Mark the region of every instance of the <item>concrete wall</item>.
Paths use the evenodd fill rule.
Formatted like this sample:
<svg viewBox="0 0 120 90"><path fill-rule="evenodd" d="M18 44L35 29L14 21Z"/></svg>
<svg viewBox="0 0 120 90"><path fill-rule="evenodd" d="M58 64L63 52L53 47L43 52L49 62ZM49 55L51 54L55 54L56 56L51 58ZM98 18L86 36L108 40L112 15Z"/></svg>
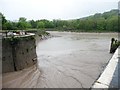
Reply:
<svg viewBox="0 0 120 90"><path fill-rule="evenodd" d="M37 58L36 53L36 48L35 39L33 35L32 36L16 37L15 38L15 39L10 38L6 38L2 39L2 72L4 73L8 72L21 70L25 68L29 67L37 63L36 56ZM13 42L15 43L12 43Z"/></svg>
<svg viewBox="0 0 120 90"><path fill-rule="evenodd" d="M103 72L93 85L92 87L93 89L96 88L120 88L120 82L119 84L120 80L120 78L119 80L120 76L120 74L119 76L120 72L118 65L119 66L120 65L119 61L120 63L120 58L119 60L120 56L120 52L119 54L120 47L118 48L117 49L114 54L112 58L110 60L108 64Z"/></svg>
<svg viewBox="0 0 120 90"><path fill-rule="evenodd" d="M3 39L2 42L2 72L5 72L14 71L13 58L12 52L12 48L8 39Z"/></svg>

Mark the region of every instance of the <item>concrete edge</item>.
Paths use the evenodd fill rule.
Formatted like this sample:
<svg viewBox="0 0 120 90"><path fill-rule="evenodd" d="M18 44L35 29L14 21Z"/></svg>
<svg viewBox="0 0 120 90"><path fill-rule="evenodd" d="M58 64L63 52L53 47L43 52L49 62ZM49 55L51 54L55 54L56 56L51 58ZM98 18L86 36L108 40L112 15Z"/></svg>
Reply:
<svg viewBox="0 0 120 90"><path fill-rule="evenodd" d="M105 69L100 76L95 82L92 87L93 88L109 88L111 83L114 77L116 79L114 79L117 83L115 84L118 84L118 74L116 71L119 71L115 69L118 69L118 65L119 57L118 59L119 55L118 52L120 49L120 48L117 48L117 49L112 57L109 62ZM117 88L119 87L115 87L113 88ZM116 72L117 74L115 74Z"/></svg>

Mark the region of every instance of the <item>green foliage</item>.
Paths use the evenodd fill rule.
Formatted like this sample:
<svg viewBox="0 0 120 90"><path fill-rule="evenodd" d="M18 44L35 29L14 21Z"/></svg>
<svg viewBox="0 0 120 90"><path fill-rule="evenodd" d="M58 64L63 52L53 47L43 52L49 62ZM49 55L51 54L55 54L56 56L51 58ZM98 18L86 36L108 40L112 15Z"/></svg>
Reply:
<svg viewBox="0 0 120 90"><path fill-rule="evenodd" d="M2 28L4 29L11 30L15 30L19 29L23 30L28 29L42 29L40 30L45 29L55 30L64 31L73 31L82 32L80 31L85 32L94 32L92 31L99 32L106 32L111 31L116 32L120 31L118 27L120 26L118 22L119 21L118 18L118 9L114 9L116 10L112 10L108 12L105 12L101 14L102 13L98 13L96 14L91 16L78 19L70 20L56 20L50 21L45 19L39 20L33 21L35 20L26 21L26 18L22 17L18 19L20 20L17 22L13 22L6 20L4 16L0 13L0 14L2 17Z"/></svg>
<svg viewBox="0 0 120 90"><path fill-rule="evenodd" d="M37 28L40 29L46 28L45 27L45 23L41 21L40 20L37 24Z"/></svg>
<svg viewBox="0 0 120 90"><path fill-rule="evenodd" d="M28 21L28 22L31 26L31 28L36 28L37 26L37 25L36 21L32 20Z"/></svg>
<svg viewBox="0 0 120 90"><path fill-rule="evenodd" d="M13 27L12 22L8 22L8 20L5 24L5 27L4 28L8 30L11 30Z"/></svg>
<svg viewBox="0 0 120 90"><path fill-rule="evenodd" d="M19 29L24 30L28 28L28 27L32 27L30 25L26 20L26 18L22 17L19 18L18 27Z"/></svg>
<svg viewBox="0 0 120 90"><path fill-rule="evenodd" d="M51 21L49 21L44 19L42 20L38 20L36 21L37 25L37 28L40 28L38 29L43 28L53 28L54 26L53 22Z"/></svg>
<svg viewBox="0 0 120 90"><path fill-rule="evenodd" d="M6 25L5 24L7 21L5 17L1 12L0 14L0 22L2 22L2 29L6 29Z"/></svg>

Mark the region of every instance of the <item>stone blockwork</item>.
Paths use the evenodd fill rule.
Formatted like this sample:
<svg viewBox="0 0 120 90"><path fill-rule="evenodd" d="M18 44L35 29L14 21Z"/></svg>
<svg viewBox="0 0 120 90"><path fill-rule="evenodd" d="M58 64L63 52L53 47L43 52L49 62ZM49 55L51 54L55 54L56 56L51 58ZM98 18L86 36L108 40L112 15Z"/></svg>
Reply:
<svg viewBox="0 0 120 90"><path fill-rule="evenodd" d="M4 73L8 72L21 70L25 68L29 67L37 63L36 47L35 40L35 36L33 35L31 35L29 36L9 38L3 38L2 41L2 72Z"/></svg>

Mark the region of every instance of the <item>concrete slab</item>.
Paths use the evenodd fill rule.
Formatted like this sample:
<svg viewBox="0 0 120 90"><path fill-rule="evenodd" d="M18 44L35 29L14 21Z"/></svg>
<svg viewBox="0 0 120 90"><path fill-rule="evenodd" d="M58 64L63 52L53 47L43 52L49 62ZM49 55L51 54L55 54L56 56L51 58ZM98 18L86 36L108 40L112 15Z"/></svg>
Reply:
<svg viewBox="0 0 120 90"><path fill-rule="evenodd" d="M98 83L98 82L94 84L93 88L107 88L110 87L101 83Z"/></svg>
<svg viewBox="0 0 120 90"><path fill-rule="evenodd" d="M95 87L99 88L103 88L101 87L106 88L106 87L109 88L120 88L119 85L120 87L119 82L119 77L118 77L120 73L120 72L117 71L119 70L118 67L120 65L119 60L120 60L119 57L119 52L118 52L120 49L120 48L118 48L111 59L103 72L100 77L95 83L93 86L93 88L97 88Z"/></svg>

